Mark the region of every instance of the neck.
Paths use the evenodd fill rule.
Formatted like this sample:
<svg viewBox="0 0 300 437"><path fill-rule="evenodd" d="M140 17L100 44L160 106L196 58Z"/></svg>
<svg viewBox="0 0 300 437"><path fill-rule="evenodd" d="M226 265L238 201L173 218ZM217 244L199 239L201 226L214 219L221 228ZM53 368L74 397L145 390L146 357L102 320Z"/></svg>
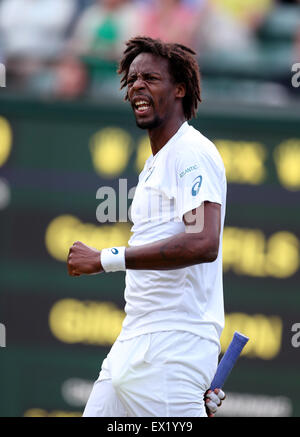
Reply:
<svg viewBox="0 0 300 437"><path fill-rule="evenodd" d="M167 125L163 123L163 125L153 129L149 129L148 132L149 137L153 156L161 150L164 146L176 133L181 126L186 120L183 116L171 121Z"/></svg>

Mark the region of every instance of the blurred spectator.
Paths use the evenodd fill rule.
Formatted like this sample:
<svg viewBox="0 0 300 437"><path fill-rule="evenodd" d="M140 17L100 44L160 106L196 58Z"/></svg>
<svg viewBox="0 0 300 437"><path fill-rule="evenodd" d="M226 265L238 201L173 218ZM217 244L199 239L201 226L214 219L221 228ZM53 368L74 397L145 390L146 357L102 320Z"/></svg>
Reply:
<svg viewBox="0 0 300 437"><path fill-rule="evenodd" d="M39 71L45 63L52 62L56 58L63 48L67 31L74 15L76 10L76 2L72 0L3 0L0 4L0 34L1 44L8 74L12 74L16 81L21 80L21 82L35 72Z"/></svg>
<svg viewBox="0 0 300 437"><path fill-rule="evenodd" d="M125 47L125 43L128 39L136 34L138 18L138 8L135 2L131 0L95 0L92 4L85 9L79 18L75 26L66 49L65 54L61 58L56 71L55 87L54 94L62 98L70 98L79 97L83 95L88 85L94 97L108 90L108 83L117 79L116 66ZM115 83L113 88L118 89Z"/></svg>
<svg viewBox="0 0 300 437"><path fill-rule="evenodd" d="M253 49L256 44L256 34L257 30L273 6L275 0L263 0L260 2L253 0L208 0L209 5L206 16L199 30L199 50L226 52L244 51Z"/></svg>
<svg viewBox="0 0 300 437"><path fill-rule="evenodd" d="M253 0L211 0L212 4L216 5L219 9L224 11L224 13L229 14L232 18L248 28L250 30L255 31L261 24L265 19L272 9L275 3L275 0L259 0L261 1Z"/></svg>
<svg viewBox="0 0 300 437"><path fill-rule="evenodd" d="M103 59L114 60L118 60L124 48L124 44L127 39L136 34L137 18L137 9L134 2L126 0L95 0L95 3L86 9L78 21L74 31L71 43L71 50L74 55L93 55Z"/></svg>
<svg viewBox="0 0 300 437"><path fill-rule="evenodd" d="M46 59L55 56L63 46L65 32L75 12L76 6L76 2L73 0L3 0L0 4L0 28L1 36L7 57L21 56L42 58Z"/></svg>
<svg viewBox="0 0 300 437"><path fill-rule="evenodd" d="M197 36L199 27L205 14L207 1L190 2L179 0L154 0L151 2L147 2L145 8L141 11L139 31L142 34L154 38L159 38L164 41L180 43L191 47L197 49Z"/></svg>
<svg viewBox="0 0 300 437"><path fill-rule="evenodd" d="M193 47L200 57L203 52L218 51L234 51L251 49L256 44L256 37L255 32L273 5L274 0L263 0L259 2L252 0L144 0L145 6L141 12L139 32L145 35L164 40L178 42Z"/></svg>
<svg viewBox="0 0 300 437"><path fill-rule="evenodd" d="M76 58L67 56L60 61L56 66L54 79L52 84L53 96L54 97L66 99L73 99L82 96L85 92L88 85L89 80L87 71L83 63Z"/></svg>
<svg viewBox="0 0 300 437"><path fill-rule="evenodd" d="M105 92L109 94L118 89L116 67L128 39L138 34L184 44L194 48L198 55L200 65L205 60L217 70L224 61L238 65L250 59L255 60L259 49L259 43L256 37L258 32L275 5L279 5L281 0L262 0L258 2L254 0L0 0L0 62L6 64L9 91L16 87L35 93L62 98L75 98L83 96L87 90L95 98ZM300 28L296 43L296 57L300 60Z"/></svg>

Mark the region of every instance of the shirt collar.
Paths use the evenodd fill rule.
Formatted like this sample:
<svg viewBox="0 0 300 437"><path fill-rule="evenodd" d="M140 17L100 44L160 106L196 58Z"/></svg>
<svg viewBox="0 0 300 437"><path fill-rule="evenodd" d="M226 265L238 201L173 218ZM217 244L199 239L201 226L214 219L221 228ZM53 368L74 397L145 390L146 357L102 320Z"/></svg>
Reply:
<svg viewBox="0 0 300 437"><path fill-rule="evenodd" d="M184 133L186 133L190 126L189 125L187 121L185 121L180 127L177 131L167 142L155 155L154 157L152 153L149 159L151 163L152 163L155 158L164 150L179 139Z"/></svg>

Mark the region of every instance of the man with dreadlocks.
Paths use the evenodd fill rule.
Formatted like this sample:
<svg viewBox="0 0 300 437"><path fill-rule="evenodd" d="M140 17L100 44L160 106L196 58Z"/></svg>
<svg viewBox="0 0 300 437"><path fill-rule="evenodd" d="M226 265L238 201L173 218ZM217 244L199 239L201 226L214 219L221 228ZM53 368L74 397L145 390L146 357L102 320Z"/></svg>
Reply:
<svg viewBox="0 0 300 437"><path fill-rule="evenodd" d="M129 247L118 247L96 250L76 241L70 250L68 260L69 274L73 276L121 270L126 271L125 316L121 332L105 360L84 411L84 416L132 417L137 416L160 417L210 416L225 394L217 389L215 394L208 390L216 370L220 351L220 337L224 324L222 273L222 237L225 213L226 193L226 180L223 162L215 146L197 130L187 123L195 115L200 98L199 69L192 50L179 44L166 43L146 37L136 37L128 41L118 72L122 75L121 84L127 91L125 99L132 107L138 127L148 131L152 152L140 175L131 209L133 224Z"/></svg>

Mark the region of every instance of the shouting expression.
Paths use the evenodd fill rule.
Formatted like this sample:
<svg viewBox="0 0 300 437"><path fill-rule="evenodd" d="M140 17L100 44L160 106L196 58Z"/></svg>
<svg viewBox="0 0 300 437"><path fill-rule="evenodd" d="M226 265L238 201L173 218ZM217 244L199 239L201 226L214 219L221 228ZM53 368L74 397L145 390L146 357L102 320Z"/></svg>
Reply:
<svg viewBox="0 0 300 437"><path fill-rule="evenodd" d="M145 129L153 129L161 126L169 120L172 116L175 102L182 99L183 87L175 83L169 72L169 65L167 59L148 53L140 53L133 61L130 66L127 79L127 84L128 98L133 109L138 127Z"/></svg>

